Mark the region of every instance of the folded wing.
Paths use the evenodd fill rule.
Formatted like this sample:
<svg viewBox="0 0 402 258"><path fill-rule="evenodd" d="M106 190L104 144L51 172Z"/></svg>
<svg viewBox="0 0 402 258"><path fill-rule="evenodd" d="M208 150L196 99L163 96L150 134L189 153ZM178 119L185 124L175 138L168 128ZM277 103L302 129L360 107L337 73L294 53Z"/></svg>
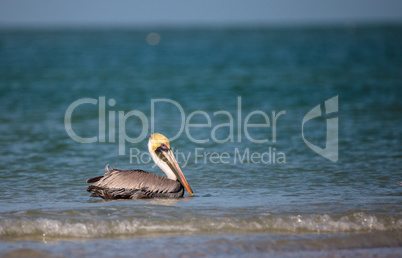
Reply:
<svg viewBox="0 0 402 258"><path fill-rule="evenodd" d="M162 176L157 175L141 170L124 170L114 169L107 172L104 176L100 176L88 179L86 183L93 183L92 185L88 186L87 191L92 193L91 197L100 197L106 199L130 199L153 198L157 197L164 198L175 198L182 197L184 193L184 189L180 182L172 180Z"/></svg>

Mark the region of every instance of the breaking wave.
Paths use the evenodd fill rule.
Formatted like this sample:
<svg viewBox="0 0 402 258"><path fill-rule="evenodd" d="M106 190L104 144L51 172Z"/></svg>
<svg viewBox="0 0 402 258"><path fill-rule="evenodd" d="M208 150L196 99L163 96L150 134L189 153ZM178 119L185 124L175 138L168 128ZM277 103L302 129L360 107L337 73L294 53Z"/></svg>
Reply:
<svg viewBox="0 0 402 258"><path fill-rule="evenodd" d="M36 238L40 237L59 238L87 238L110 237L126 237L159 236L177 234L233 234L256 233L337 233L383 231L393 231L402 230L402 218L366 214L361 212L335 217L326 214L322 215L294 216L282 216L268 215L260 217L241 219L233 217L212 219L211 218L173 219L137 218L129 219L125 218L121 220L117 218L99 219L70 219L32 218L10 218L0 219L0 238L5 240L23 238Z"/></svg>

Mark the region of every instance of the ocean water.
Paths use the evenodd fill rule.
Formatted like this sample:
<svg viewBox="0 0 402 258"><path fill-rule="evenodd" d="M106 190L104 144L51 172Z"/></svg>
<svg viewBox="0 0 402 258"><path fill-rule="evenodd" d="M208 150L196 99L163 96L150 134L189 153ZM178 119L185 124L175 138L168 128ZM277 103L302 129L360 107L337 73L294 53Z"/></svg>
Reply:
<svg viewBox="0 0 402 258"><path fill-rule="evenodd" d="M1 30L0 39L0 254L31 256L141 256L306 256L397 256L402 254L402 187L396 183L402 180L402 101L402 26L386 26L269 28L217 28L58 30ZM151 163L146 147L148 136L152 131L164 134L170 139L178 161L195 194L180 199L128 200L107 201L88 197L86 179L103 174L106 163L121 169L137 168L163 175L162 171ZM323 115L303 122L309 111L318 105ZM306 142L331 152L325 157L315 152ZM157 32L161 41L146 42L150 32ZM327 143L327 132L334 133ZM332 105L325 106L326 100L333 100ZM76 136L90 142L82 144Z"/></svg>

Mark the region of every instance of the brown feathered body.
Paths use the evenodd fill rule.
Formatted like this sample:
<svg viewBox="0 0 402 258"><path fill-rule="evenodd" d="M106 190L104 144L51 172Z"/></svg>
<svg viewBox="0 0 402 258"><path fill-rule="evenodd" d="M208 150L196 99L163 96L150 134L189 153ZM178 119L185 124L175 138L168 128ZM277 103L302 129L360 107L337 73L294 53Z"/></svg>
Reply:
<svg viewBox="0 0 402 258"><path fill-rule="evenodd" d="M90 197L100 197L104 199L132 199L155 198L177 198L182 197L184 193L184 189L181 183L177 181L141 170L125 170L113 169L101 176L91 178L87 180L87 183L92 183L86 190L92 193Z"/></svg>

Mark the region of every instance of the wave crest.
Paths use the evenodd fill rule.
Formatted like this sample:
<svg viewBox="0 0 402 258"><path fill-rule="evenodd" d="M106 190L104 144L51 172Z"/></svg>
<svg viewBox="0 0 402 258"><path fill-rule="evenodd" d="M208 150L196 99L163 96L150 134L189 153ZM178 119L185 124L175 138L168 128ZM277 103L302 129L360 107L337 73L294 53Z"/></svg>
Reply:
<svg viewBox="0 0 402 258"><path fill-rule="evenodd" d="M115 218L111 219L73 219L25 218L0 219L0 238L5 239L23 237L55 237L90 238L105 237L128 236L141 236L175 234L197 234L246 233L335 233L356 232L385 231L402 230L402 219L386 216L377 216L359 212L353 214L336 217L332 217L327 214L322 215L296 216L279 216L271 215L242 219L233 217L212 219L208 218L175 219L171 218L167 219L146 219L142 218L124 219L120 220Z"/></svg>

